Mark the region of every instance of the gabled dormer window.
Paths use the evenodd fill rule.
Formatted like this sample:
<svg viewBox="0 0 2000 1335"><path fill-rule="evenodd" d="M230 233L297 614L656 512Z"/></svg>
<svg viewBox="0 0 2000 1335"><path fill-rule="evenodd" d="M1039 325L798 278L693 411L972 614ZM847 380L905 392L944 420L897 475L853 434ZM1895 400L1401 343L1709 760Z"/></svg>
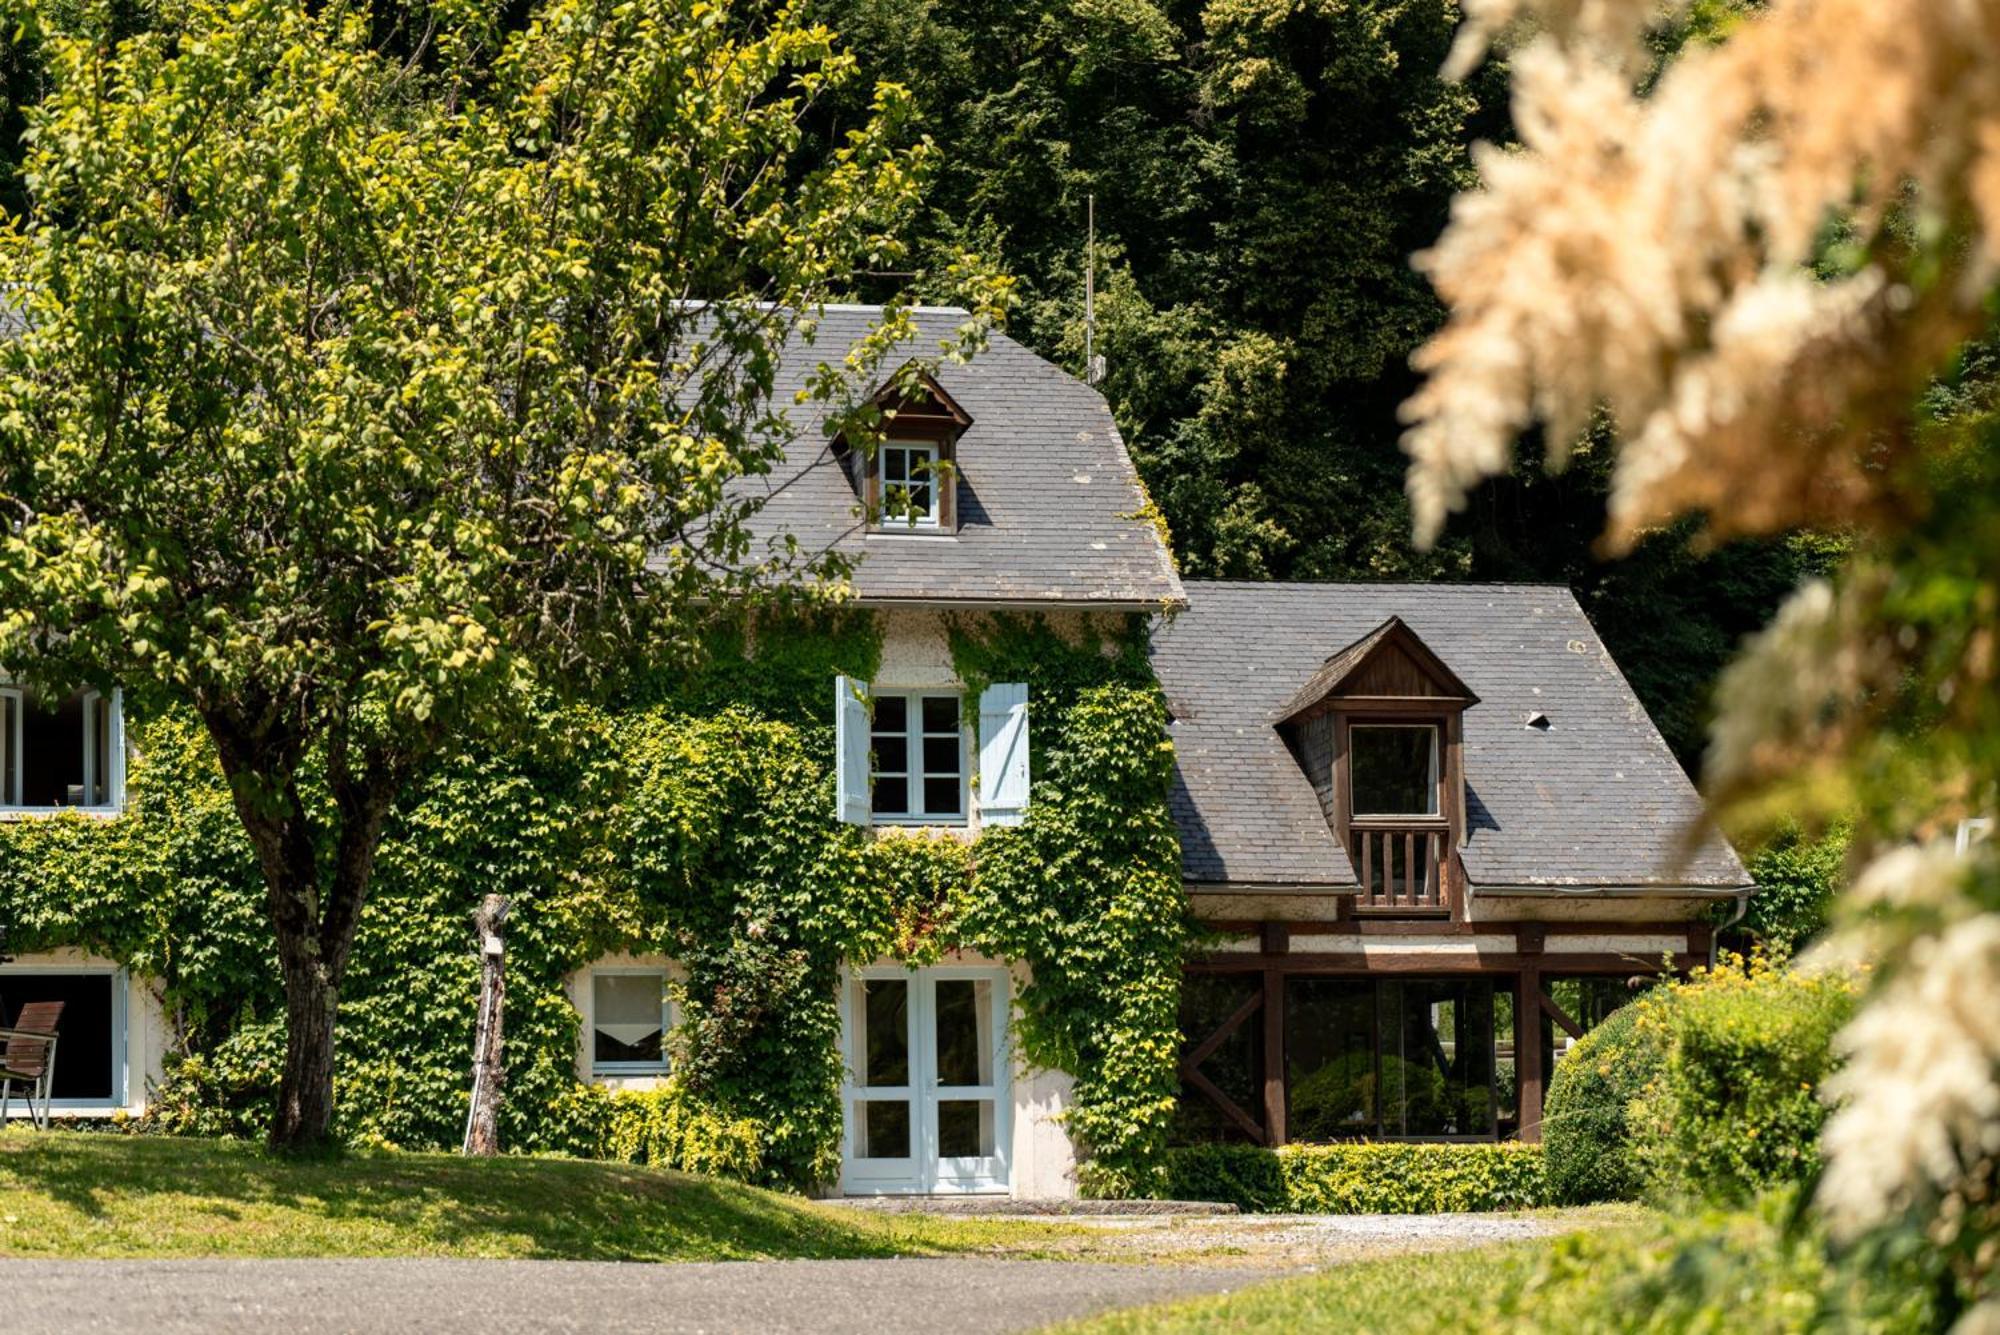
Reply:
<svg viewBox="0 0 2000 1335"><path fill-rule="evenodd" d="M1278 726L1312 782L1330 825L1350 860L1358 892L1353 906L1360 911L1421 916L1459 912L1456 848L1464 839L1463 713L1477 701L1472 692L1400 618L1392 617L1367 635L1330 656L1278 715Z"/></svg>
<svg viewBox="0 0 2000 1335"><path fill-rule="evenodd" d="M869 533L887 535L949 536L956 533L959 474L958 443L973 420L927 371L906 365L872 397L877 419L864 438L837 437L832 446L859 494Z"/></svg>

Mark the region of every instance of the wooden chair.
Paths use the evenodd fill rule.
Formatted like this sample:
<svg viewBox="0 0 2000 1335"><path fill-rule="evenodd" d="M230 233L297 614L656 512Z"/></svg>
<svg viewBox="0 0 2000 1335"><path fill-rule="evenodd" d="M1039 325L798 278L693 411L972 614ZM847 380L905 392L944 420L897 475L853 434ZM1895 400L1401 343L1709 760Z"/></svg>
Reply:
<svg viewBox="0 0 2000 1335"><path fill-rule="evenodd" d="M8 1120L13 1087L17 1082L26 1085L26 1101L31 1122L41 1130L49 1128L51 1092L57 1045L57 1030L64 1002L23 1003L12 1028L0 1030L0 1127ZM38 1094L41 1100L40 1113L36 1112L35 1101Z"/></svg>

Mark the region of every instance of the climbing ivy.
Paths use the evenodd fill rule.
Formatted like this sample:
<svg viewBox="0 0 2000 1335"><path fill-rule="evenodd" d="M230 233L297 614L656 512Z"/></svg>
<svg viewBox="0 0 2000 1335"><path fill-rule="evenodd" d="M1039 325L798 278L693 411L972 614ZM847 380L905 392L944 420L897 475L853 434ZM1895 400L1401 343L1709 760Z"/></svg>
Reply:
<svg viewBox="0 0 2000 1335"><path fill-rule="evenodd" d="M838 970L885 957L926 964L958 949L1026 964L1029 980L1017 999L1017 1041L1029 1061L1075 1077L1069 1128L1090 1157L1087 1185L1103 1193L1145 1190L1157 1172L1175 1092L1178 978L1188 929L1167 795L1171 764L1163 701L1147 666L1142 619L1080 632L1040 618L955 618L948 633L968 701L993 680L1030 684L1034 800L1021 826L985 830L976 841L925 831L864 831L834 819L833 675L874 676L882 647L875 615L849 610L717 634L699 670L662 670L616 712L571 705L528 713L513 744L465 753L396 809L360 932L339 1021L338 1129L351 1141L422 1148L456 1144L465 1116L477 970L468 915L485 892L509 895L506 1143L520 1149L640 1157L804 1189L837 1174L841 1133ZM252 1135L264 1128L282 1057L282 1006L262 917L262 888L206 737L189 719L174 715L133 721L140 751L122 819L64 815L0 826L0 913L17 952L81 945L156 978L178 1037L151 1119L183 1133ZM657 1095L611 1095L576 1079L579 1018L563 987L567 976L612 951L666 955L682 964L673 1082Z"/></svg>

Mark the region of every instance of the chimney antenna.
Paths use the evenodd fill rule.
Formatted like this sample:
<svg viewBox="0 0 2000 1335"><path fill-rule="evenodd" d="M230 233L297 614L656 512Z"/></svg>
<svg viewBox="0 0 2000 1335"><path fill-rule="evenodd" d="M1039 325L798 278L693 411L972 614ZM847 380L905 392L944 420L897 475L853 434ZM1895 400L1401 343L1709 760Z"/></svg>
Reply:
<svg viewBox="0 0 2000 1335"><path fill-rule="evenodd" d="M1094 192L1087 196L1087 225L1085 291L1086 307L1085 314L1086 336L1085 381L1094 387L1104 379L1104 360L1094 351L1095 320L1094 315Z"/></svg>

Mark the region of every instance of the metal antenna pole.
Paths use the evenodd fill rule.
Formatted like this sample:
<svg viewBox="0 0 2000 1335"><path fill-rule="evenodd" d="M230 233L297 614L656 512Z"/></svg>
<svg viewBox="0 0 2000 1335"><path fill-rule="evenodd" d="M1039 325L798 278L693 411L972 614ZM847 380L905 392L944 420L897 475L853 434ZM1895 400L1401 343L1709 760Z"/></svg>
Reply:
<svg viewBox="0 0 2000 1335"><path fill-rule="evenodd" d="M1096 385L1102 380L1102 368L1094 350L1095 323L1094 318L1094 192L1087 196L1086 287L1086 345L1085 378L1087 384Z"/></svg>

